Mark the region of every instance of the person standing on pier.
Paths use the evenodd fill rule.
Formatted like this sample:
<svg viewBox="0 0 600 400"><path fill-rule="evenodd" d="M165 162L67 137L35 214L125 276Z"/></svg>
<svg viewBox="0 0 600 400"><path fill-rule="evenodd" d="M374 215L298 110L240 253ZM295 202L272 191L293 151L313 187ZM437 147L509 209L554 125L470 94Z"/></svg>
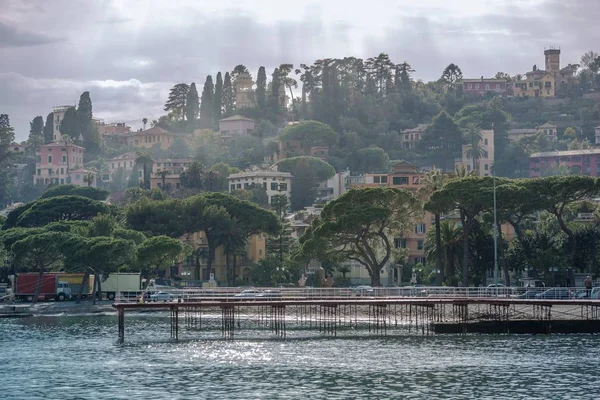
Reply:
<svg viewBox="0 0 600 400"><path fill-rule="evenodd" d="M587 298L591 298L591 294L593 286L591 276L587 276L587 277L584 282L585 287L586 291L586 296Z"/></svg>

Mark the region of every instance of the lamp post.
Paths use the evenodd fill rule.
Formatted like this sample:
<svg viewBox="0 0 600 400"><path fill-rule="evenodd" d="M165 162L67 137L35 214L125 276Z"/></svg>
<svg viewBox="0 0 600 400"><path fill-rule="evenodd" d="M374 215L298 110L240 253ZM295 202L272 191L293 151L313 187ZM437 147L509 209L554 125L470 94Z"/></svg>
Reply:
<svg viewBox="0 0 600 400"><path fill-rule="evenodd" d="M497 239L498 234L497 225L497 215L496 192L496 182L495 169L492 165L493 183L493 216L494 224L493 228L494 236L493 234L494 244L494 282L496 290L496 296L498 296L498 275L499 271L498 269L497 246Z"/></svg>

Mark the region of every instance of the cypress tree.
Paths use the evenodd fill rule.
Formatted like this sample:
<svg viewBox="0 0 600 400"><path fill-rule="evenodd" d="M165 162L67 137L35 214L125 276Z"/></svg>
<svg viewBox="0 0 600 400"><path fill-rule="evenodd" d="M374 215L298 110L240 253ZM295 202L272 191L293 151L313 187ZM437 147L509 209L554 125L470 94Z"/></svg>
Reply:
<svg viewBox="0 0 600 400"><path fill-rule="evenodd" d="M270 104L271 108L275 111L279 111L279 93L281 85L279 70L278 68L275 68L272 77L271 87L270 100Z"/></svg>
<svg viewBox="0 0 600 400"><path fill-rule="evenodd" d="M206 79L201 97L200 114L201 124L205 127L209 128L213 126L213 121L214 105L213 101L214 93L214 87L211 75L208 75Z"/></svg>
<svg viewBox="0 0 600 400"><path fill-rule="evenodd" d="M30 131L28 141L30 146L34 146L33 147L35 151L39 150L40 146L44 141L44 121L42 116L36 116L30 123Z"/></svg>
<svg viewBox="0 0 600 400"><path fill-rule="evenodd" d="M232 83L230 74L226 71L224 79L222 99L223 108L226 114L231 113L234 109L234 96Z"/></svg>
<svg viewBox="0 0 600 400"><path fill-rule="evenodd" d="M52 143L54 139L53 134L54 136L54 115L51 111L47 116L45 125L43 129L43 136L44 144Z"/></svg>
<svg viewBox="0 0 600 400"><path fill-rule="evenodd" d="M60 126L59 130L61 135L65 135L69 136L73 141L78 140L80 135L79 128L80 127L75 107L68 108L60 122ZM59 140L61 138L56 138Z"/></svg>
<svg viewBox="0 0 600 400"><path fill-rule="evenodd" d="M267 80L266 76L265 67L261 66L258 71L257 79L256 84L257 85L256 92L256 97L258 106L260 109L264 109L266 104L266 92Z"/></svg>
<svg viewBox="0 0 600 400"><path fill-rule="evenodd" d="M214 105L214 113L213 115L216 123L221 117L222 112L223 90L223 81L222 77L221 72L218 72L216 78L214 97L213 101Z"/></svg>
<svg viewBox="0 0 600 400"><path fill-rule="evenodd" d="M76 114L78 128L77 137L73 138L77 140L80 134L83 138L83 145L87 151L93 151L99 147L99 141L96 128L92 121L93 114L92 103L89 92L87 91L81 94L77 110L77 116Z"/></svg>
<svg viewBox="0 0 600 400"><path fill-rule="evenodd" d="M185 115L188 122L192 121L192 122L196 120L198 116L199 110L199 99L198 94L195 83L192 82L187 93L186 99L185 110Z"/></svg>

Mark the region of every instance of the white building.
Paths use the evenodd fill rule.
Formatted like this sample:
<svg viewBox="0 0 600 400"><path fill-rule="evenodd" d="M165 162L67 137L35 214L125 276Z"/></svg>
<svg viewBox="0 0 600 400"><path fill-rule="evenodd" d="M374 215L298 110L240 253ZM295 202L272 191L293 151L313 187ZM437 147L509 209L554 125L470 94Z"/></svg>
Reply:
<svg viewBox="0 0 600 400"><path fill-rule="evenodd" d="M56 141L61 138L60 128L60 124L66 112L69 108L73 108L76 106L68 105L64 105L62 106L57 106L53 107L52 111L53 115L53 140Z"/></svg>
<svg viewBox="0 0 600 400"><path fill-rule="evenodd" d="M269 205L273 195L285 195L290 199L291 191L292 175L287 172L279 172L276 165L268 167L252 167L242 172L229 175L228 179L229 183L229 192L234 190L249 189L252 184L263 186L267 193Z"/></svg>

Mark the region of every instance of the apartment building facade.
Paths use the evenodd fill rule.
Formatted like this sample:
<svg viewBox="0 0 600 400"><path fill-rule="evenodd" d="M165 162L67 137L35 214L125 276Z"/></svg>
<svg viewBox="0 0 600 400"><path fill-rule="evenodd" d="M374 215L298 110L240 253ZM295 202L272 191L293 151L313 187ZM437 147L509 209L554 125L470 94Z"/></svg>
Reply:
<svg viewBox="0 0 600 400"><path fill-rule="evenodd" d="M40 151L36 153L36 171L33 179L35 184L66 184L68 183L79 184L83 183L74 180L73 172L83 166L85 150L83 147L68 143L57 141L41 146Z"/></svg>

